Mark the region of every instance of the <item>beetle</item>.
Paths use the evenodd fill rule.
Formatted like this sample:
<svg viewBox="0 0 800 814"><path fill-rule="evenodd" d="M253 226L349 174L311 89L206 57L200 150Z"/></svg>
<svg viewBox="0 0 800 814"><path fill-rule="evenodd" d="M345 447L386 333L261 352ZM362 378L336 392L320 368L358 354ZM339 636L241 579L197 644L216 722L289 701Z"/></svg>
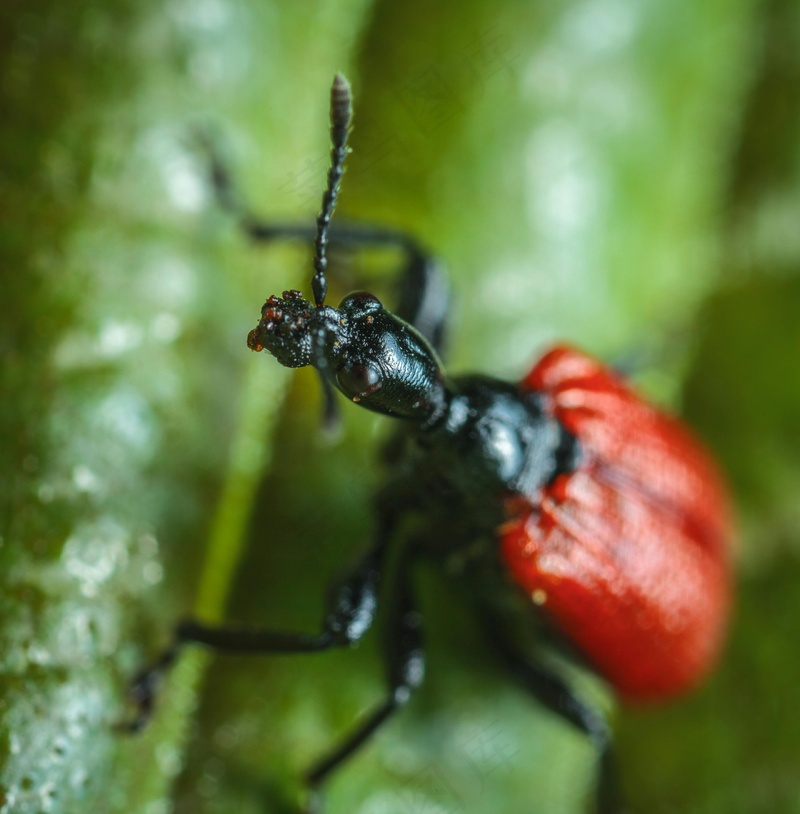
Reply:
<svg viewBox="0 0 800 814"><path fill-rule="evenodd" d="M307 773L308 813L321 811L323 783L420 687L425 671L423 632L410 575L414 562L431 559L466 587L500 662L547 708L587 735L598 752L599 772L594 805L598 814L622 812L614 775L610 727L602 713L580 697L563 675L522 649L513 630L520 617L536 621L609 683L625 700L662 701L691 689L713 668L723 640L731 597L731 526L727 490L711 457L683 424L642 399L617 372L581 351L564 344L550 349L521 381L513 384L484 374L447 378L440 361L449 299L436 262L404 233L366 226L330 226L345 162L352 111L349 83L337 74L331 92L331 165L316 227L265 225L243 212L223 165L212 155L213 180L220 202L238 216L251 238L315 240L312 301L293 289L268 297L246 342L253 351L266 350L286 368L315 367L323 386L328 424L336 417L336 391L361 407L396 419L396 432L384 449L387 480L374 499L375 524L372 541L351 571L335 584L318 633L295 633L210 626L193 619L178 624L171 646L133 680L130 691L138 709L130 729L139 729L151 717L157 686L182 649L189 642L233 652L302 653L355 645L371 627L379 602L388 597L385 651L388 685L385 699ZM350 246L395 246L405 253L398 306L392 312L371 292L351 292L336 308L326 303L328 243Z"/></svg>

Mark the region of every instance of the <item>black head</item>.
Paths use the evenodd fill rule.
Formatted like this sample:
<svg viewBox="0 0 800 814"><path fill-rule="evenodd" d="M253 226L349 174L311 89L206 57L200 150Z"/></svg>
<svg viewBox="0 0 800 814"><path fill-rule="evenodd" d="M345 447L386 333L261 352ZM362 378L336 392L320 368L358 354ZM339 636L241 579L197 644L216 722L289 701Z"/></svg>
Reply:
<svg viewBox="0 0 800 814"><path fill-rule="evenodd" d="M338 309L325 304L328 231L342 174L351 115L350 85L338 74L333 85L331 100L332 163L317 225L312 286L314 302L307 300L296 290L284 291L282 297L272 296L264 303L258 325L248 336L247 345L254 351L268 350L283 366L294 368L311 365L319 371L327 388L332 386L363 407L388 415L430 422L444 410L445 391L440 363L433 348L413 327L384 308L376 297L366 292L356 292L345 297Z"/></svg>

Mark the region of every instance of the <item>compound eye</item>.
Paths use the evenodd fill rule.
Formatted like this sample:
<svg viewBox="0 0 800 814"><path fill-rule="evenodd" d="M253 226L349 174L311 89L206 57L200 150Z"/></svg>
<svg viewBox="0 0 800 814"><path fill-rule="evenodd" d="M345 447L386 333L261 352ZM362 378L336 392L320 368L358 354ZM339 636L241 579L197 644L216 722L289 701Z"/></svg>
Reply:
<svg viewBox="0 0 800 814"><path fill-rule="evenodd" d="M345 365L337 371L336 376L338 384L344 394L356 401L379 390L382 385L382 374L379 368L370 364L354 363Z"/></svg>
<svg viewBox="0 0 800 814"><path fill-rule="evenodd" d="M366 314L381 309L382 305L379 299L371 293L364 291L356 291L346 296L342 301L340 305L340 310L345 311L354 316Z"/></svg>

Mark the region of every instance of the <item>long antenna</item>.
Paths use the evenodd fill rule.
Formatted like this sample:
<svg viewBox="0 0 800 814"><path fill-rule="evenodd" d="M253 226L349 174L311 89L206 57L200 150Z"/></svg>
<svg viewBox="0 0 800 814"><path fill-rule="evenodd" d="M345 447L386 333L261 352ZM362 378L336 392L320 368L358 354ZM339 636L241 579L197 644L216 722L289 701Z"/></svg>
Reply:
<svg viewBox="0 0 800 814"><path fill-rule="evenodd" d="M341 73L336 73L331 91L330 128L332 146L331 155L331 165L327 178L327 187L323 195L321 211L317 219L317 230L315 242L314 273L311 283L315 303L318 308L324 304L327 291L327 282L326 278L328 234L331 219L336 203L347 150L346 143L352 116L351 91L349 83Z"/></svg>

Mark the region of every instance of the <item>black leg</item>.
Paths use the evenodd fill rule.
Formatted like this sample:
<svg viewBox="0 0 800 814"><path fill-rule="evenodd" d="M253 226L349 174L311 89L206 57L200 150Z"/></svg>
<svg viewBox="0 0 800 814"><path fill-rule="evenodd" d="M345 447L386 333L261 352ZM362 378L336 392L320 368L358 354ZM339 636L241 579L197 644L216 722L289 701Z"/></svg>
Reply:
<svg viewBox="0 0 800 814"><path fill-rule="evenodd" d="M384 701L376 706L356 728L338 745L311 767L305 776L310 796L306 814L320 814L322 803L320 788L333 772L351 756L401 707L407 702L413 692L423 682L425 663L421 617L417 611L410 583L409 562L405 561L398 567L395 590L384 639L384 655L387 668L388 695Z"/></svg>
<svg viewBox="0 0 800 814"><path fill-rule="evenodd" d="M334 585L331 592L329 605L319 633L313 634L227 627L213 627L194 620L183 621L176 627L171 645L149 666L137 675L131 683L129 694L137 709L137 714L126 727L131 732L137 731L147 724L153 712L155 695L162 680L186 644L194 643L229 652L264 654L279 654L319 652L335 647L350 647L363 636L372 624L377 607L377 599L389 533L389 522L384 522L379 528L378 542L346 577Z"/></svg>
<svg viewBox="0 0 800 814"><path fill-rule="evenodd" d="M624 814L616 779L611 732L604 714L578 697L573 689L559 676L542 666L524 657L503 630L503 622L493 615L487 615L483 621L487 638L502 661L516 679L545 707L577 728L588 737L598 753L598 780L595 806L597 814Z"/></svg>
<svg viewBox="0 0 800 814"><path fill-rule="evenodd" d="M395 309L395 313L418 330L431 344L439 354L443 354L446 350L450 295L448 284L439 263L433 258L420 253L409 253L407 263L398 281L397 303Z"/></svg>
<svg viewBox="0 0 800 814"><path fill-rule="evenodd" d="M449 307L449 289L438 262L424 251L413 237L399 230L374 225L333 222L328 240L331 245L340 247L373 248L385 247L399 249L406 257L398 282L397 303L394 312L417 329L442 354L445 342L446 319ZM252 215L240 196L228 170L210 138L202 134L199 140L209 159L210 180L219 206L234 216L247 236L255 242L269 242L277 240L293 240L312 243L316 235L315 223L306 224L265 222Z"/></svg>

